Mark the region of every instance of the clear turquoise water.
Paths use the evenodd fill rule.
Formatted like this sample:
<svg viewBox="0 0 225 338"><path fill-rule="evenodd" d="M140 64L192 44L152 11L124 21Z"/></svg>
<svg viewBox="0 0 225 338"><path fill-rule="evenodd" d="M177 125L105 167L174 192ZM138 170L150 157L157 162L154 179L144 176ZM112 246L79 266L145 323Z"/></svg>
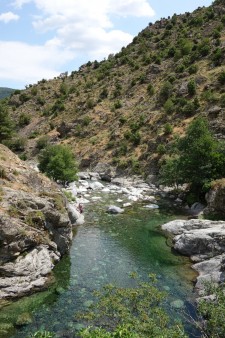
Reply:
<svg viewBox="0 0 225 338"><path fill-rule="evenodd" d="M168 221L182 216L177 215L169 208L162 207L158 210L151 210L144 208L142 204L137 204L133 207L127 209L122 215L110 215L105 212L105 206L113 202L114 197L108 196L104 203L100 202L91 203L85 207L85 224L79 228L74 238L69 257L64 257L55 270L56 283L46 291L23 299L3 309L0 313L0 323L15 323L20 313L30 313L32 320L31 324L12 330L12 334L2 335L2 337L27 337L29 332L33 332L39 329L44 329L56 332L59 337L74 337L74 333L81 325L76 319L76 312L86 307L91 303L93 290L98 289L109 282L120 286L129 286L131 282L129 274L135 270L144 280L150 272L157 275L159 287L168 291L168 309L173 317L179 316L181 311L172 309L169 304L173 301L179 299L184 300L189 310L193 294L193 286L192 281L195 275L190 267L190 263L188 259L173 253L167 244L166 239L160 231L159 226Z"/></svg>

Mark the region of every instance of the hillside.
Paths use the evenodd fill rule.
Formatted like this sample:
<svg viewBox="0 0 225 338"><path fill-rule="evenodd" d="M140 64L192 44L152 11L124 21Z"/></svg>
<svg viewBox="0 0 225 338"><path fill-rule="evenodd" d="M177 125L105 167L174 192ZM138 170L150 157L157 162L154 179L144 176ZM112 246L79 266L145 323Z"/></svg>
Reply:
<svg viewBox="0 0 225 338"><path fill-rule="evenodd" d="M223 139L225 134L225 9L222 1L217 1L208 8L198 8L192 13L187 13L158 21L154 24L150 24L134 38L132 43L115 55L109 55L107 59L101 62L89 62L70 74L65 73L49 81L43 79L36 84L30 84L25 91L15 91L8 101L10 115L17 124L17 130L24 145L20 148L23 158L31 158L37 155L47 141L67 143L71 146L79 161L82 168L91 168L99 162L111 163L120 170L127 170L131 173L150 174L157 173L157 167L171 141L178 135L184 134L187 126L195 116L206 116L210 126L217 138Z"/></svg>
<svg viewBox="0 0 225 338"><path fill-rule="evenodd" d="M0 87L0 99L2 99L10 96L15 90L10 88L4 87Z"/></svg>

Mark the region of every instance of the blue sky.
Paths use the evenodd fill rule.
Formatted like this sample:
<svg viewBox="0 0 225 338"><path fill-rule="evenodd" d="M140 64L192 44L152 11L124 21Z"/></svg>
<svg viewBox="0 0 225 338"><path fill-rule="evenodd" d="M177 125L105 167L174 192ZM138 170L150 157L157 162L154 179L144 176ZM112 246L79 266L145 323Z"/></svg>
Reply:
<svg viewBox="0 0 225 338"><path fill-rule="evenodd" d="M198 7L211 5L212 0L83 0L0 0L0 87L23 88L28 84L32 84L44 78L49 79L58 75L62 72L76 70L84 63L90 60L102 60L110 54L115 53L132 41L133 37L150 23L162 17L168 17L175 13L179 14L187 11L191 12Z"/></svg>

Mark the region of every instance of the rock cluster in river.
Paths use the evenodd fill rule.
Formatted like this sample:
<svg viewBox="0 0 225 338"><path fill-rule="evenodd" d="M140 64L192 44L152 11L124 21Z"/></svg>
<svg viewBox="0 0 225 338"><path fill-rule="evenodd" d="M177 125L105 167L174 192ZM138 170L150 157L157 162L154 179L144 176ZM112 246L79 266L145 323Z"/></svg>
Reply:
<svg viewBox="0 0 225 338"><path fill-rule="evenodd" d="M123 209L130 206L133 203L139 201L144 201L148 202L148 207L153 209L158 208L157 201L157 195L161 197L162 191L153 184L147 184L144 180L139 177L114 177L108 176L108 180L101 181L101 177L105 177L106 173L102 173L101 175L97 172L82 172L78 174L79 178L78 182L74 182L69 185L68 189L76 199L77 203L84 204L102 199L104 194L113 194L118 195L118 200L117 198L118 205L109 205L106 211L110 213L119 213L123 212ZM101 196L98 194L101 193Z"/></svg>
<svg viewBox="0 0 225 338"><path fill-rule="evenodd" d="M6 147L0 144L0 237L0 299L18 297L22 296L36 290L40 290L44 288L51 279L51 271L62 255L68 252L72 237L72 225L75 221L75 217L74 213L68 213L68 205L65 197L56 184L52 182L45 176L38 173L22 161Z"/></svg>
<svg viewBox="0 0 225 338"><path fill-rule="evenodd" d="M201 296L206 282L220 283L225 281L225 221L217 221L194 219L190 220L176 220L162 225L162 229L173 236L173 248L182 254L190 257L193 262L193 268L199 273L195 287Z"/></svg>

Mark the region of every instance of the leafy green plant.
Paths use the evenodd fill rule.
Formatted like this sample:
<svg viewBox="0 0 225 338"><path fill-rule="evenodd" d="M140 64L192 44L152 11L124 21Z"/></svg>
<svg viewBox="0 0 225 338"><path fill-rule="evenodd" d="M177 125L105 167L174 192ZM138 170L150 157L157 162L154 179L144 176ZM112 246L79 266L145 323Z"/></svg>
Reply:
<svg viewBox="0 0 225 338"><path fill-rule="evenodd" d="M217 286L210 284L205 284L205 296L213 295L213 299L212 301L202 298L198 305L199 314L200 313L204 320L200 322L200 328L205 337L216 338L223 338L225 335L225 323L224 319L225 315L225 299L224 284Z"/></svg>
<svg viewBox="0 0 225 338"><path fill-rule="evenodd" d="M43 135L45 136L42 136L38 139L36 143L36 147L40 150L46 148L48 146L50 139L48 135Z"/></svg>
<svg viewBox="0 0 225 338"><path fill-rule="evenodd" d="M29 124L31 119L31 116L25 113L21 113L19 117L19 121L18 123L20 127L21 127L25 126Z"/></svg>
<svg viewBox="0 0 225 338"><path fill-rule="evenodd" d="M60 145L49 145L40 153L39 158L39 167L40 171L46 173L46 175L56 181L58 180L64 184L68 181L69 182L76 180L77 166L75 159L71 150L68 146Z"/></svg>
<svg viewBox="0 0 225 338"><path fill-rule="evenodd" d="M178 140L174 149L174 154L165 161L161 168L160 174L162 182L169 184L189 183L191 190L201 194L210 181L223 177L225 174L225 149L222 143L214 139L208 127L206 120L202 118L196 118L189 126L187 130L186 136Z"/></svg>
<svg viewBox="0 0 225 338"><path fill-rule="evenodd" d="M196 84L194 80L193 79L189 81L187 85L188 93L191 97L192 96L195 95L196 91Z"/></svg>
<svg viewBox="0 0 225 338"><path fill-rule="evenodd" d="M126 338L147 338L151 337L158 338L164 337L183 338L187 337L180 322L171 322L162 305L167 294L158 290L156 286L156 280L154 276L149 275L149 281L142 282L137 278L135 273L133 273L134 283L135 287L127 288L119 288L112 285L107 285L100 291L96 291L97 303L86 313L82 313L77 317L80 319L88 320L88 324L92 323L92 326L81 331L79 336L83 338L112 337L117 338L121 337Z"/></svg>
<svg viewBox="0 0 225 338"><path fill-rule="evenodd" d="M27 338L54 338L55 336L55 334L51 332L47 331L38 331L34 333L29 335Z"/></svg>
<svg viewBox="0 0 225 338"><path fill-rule="evenodd" d="M63 190L64 195L65 195L69 202L75 202L76 200L76 199L72 193L72 192L67 190Z"/></svg>

